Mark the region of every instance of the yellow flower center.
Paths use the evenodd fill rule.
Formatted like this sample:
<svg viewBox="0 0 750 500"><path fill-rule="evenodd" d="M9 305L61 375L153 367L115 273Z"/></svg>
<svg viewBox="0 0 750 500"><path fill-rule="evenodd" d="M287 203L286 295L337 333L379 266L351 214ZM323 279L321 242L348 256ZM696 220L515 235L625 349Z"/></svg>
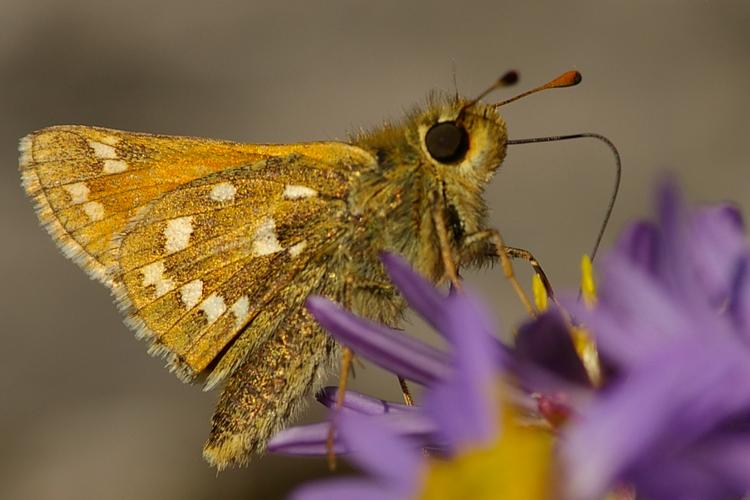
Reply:
<svg viewBox="0 0 750 500"><path fill-rule="evenodd" d="M553 489L553 435L542 428L521 425L516 411L509 405L505 404L500 412L501 429L496 439L485 447L463 450L448 461L430 457L427 461L422 488L417 498L434 500L473 499L540 500L549 498L549 494Z"/></svg>

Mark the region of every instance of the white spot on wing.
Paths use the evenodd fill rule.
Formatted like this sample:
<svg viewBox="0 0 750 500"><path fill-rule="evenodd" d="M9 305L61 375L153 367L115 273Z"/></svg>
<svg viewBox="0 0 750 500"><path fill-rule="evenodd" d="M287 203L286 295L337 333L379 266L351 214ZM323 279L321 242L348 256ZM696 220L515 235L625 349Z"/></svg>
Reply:
<svg viewBox="0 0 750 500"><path fill-rule="evenodd" d="M247 319L249 315L249 298L243 294L231 307L231 311L235 317L235 327L238 328L242 326Z"/></svg>
<svg viewBox="0 0 750 500"><path fill-rule="evenodd" d="M169 220L164 230L164 234L166 239L165 249L167 253L173 253L185 249L188 245L190 236L193 231L192 220L192 216L187 216Z"/></svg>
<svg viewBox="0 0 750 500"><path fill-rule="evenodd" d="M215 293L211 293L203 302L199 308L206 314L208 324L211 324L217 320L226 310L226 305L223 298Z"/></svg>
<svg viewBox="0 0 750 500"><path fill-rule="evenodd" d="M196 279L182 286L180 290L181 298L184 305L189 309L191 309L199 303L202 296L203 286L202 280Z"/></svg>
<svg viewBox="0 0 750 500"><path fill-rule="evenodd" d="M89 190L85 183L81 182L70 184L63 186L63 190L67 191L71 198L71 204L80 204L86 202L88 198Z"/></svg>
<svg viewBox="0 0 750 500"><path fill-rule="evenodd" d="M103 219L105 210L102 204L98 202L94 201L90 201L83 204L83 209L84 211L91 221L98 221Z"/></svg>
<svg viewBox="0 0 750 500"><path fill-rule="evenodd" d="M283 250L275 232L275 222L273 218L269 217L262 221L261 225L257 229L253 238L253 251L255 255L260 256L276 253Z"/></svg>
<svg viewBox="0 0 750 500"><path fill-rule="evenodd" d="M125 161L121 160L112 159L108 159L104 161L103 173L108 174L118 173L127 170L128 165Z"/></svg>
<svg viewBox="0 0 750 500"><path fill-rule="evenodd" d="M211 199L218 202L223 202L232 201L234 198L237 190L233 184L229 182L223 182L215 185L212 189L210 194Z"/></svg>
<svg viewBox="0 0 750 500"><path fill-rule="evenodd" d="M93 149L95 156L101 159L116 159L118 158L116 149L112 146L97 141L89 140L88 142L90 147Z"/></svg>
<svg viewBox="0 0 750 500"><path fill-rule="evenodd" d="M315 190L306 186L300 185L294 185L290 184L286 185L283 194L284 199L292 200L306 198L317 196L318 192Z"/></svg>
<svg viewBox="0 0 750 500"><path fill-rule="evenodd" d="M141 270L143 277L143 286L147 287L152 285L155 286L155 291L156 297L160 297L174 288L174 282L169 278L164 276L165 268L163 261L158 261L145 266Z"/></svg>
<svg viewBox="0 0 750 500"><path fill-rule="evenodd" d="M292 246L288 249L290 256L293 258L297 257L303 251L307 245L307 242L304 240Z"/></svg>

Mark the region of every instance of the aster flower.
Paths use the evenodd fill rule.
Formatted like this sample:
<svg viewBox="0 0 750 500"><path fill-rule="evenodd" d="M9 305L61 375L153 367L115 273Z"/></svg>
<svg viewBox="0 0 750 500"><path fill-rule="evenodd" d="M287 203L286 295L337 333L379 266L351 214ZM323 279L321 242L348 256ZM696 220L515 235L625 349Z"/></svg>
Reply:
<svg viewBox="0 0 750 500"><path fill-rule="evenodd" d="M691 211L684 207L675 188L666 184L658 195L658 223L641 222L629 227L599 267L601 286L596 305L590 309L573 300L563 301L576 317L595 333L599 351L612 370L607 385L593 399L590 405L577 408L578 416L563 433L561 454L566 470L568 494L575 499L598 499L618 484L630 484L643 498L686 499L739 498L750 490L750 328L750 283L747 272L750 259L739 217L733 208L722 206Z"/></svg>
<svg viewBox="0 0 750 500"><path fill-rule="evenodd" d="M657 223L638 222L626 230L598 268L602 287L595 298L589 272L586 277L587 300L560 299L564 309L551 305L549 310L521 327L513 349L497 343L480 308L465 296L445 297L395 256L385 256L385 265L405 298L448 342L449 352L435 349L398 332L356 317L321 299L311 299L310 310L337 339L383 367L427 386L422 407L408 407L348 392L337 418L336 453L347 453L369 476L310 485L299 491L299 498L409 498L439 494L443 497L499 497L540 498L556 484L556 494L577 500L597 499L621 488L647 499L707 499L740 498L750 490L750 255L738 211L726 205L690 210L682 205L677 190L668 184L660 190ZM558 463L565 481L551 482L549 434L520 428L507 398L499 398L502 377L537 397L538 409L559 431ZM269 449L298 453L324 453L328 423L287 430L270 442ZM332 407L337 391L329 388L318 399ZM425 446L447 459L441 462L418 451ZM572 324L582 324L597 342L595 346ZM593 375L589 356L593 353L599 373ZM540 309L546 307L544 297L537 297Z"/></svg>
<svg viewBox="0 0 750 500"><path fill-rule="evenodd" d="M351 392L346 394L343 407L336 417L336 452L350 453L351 459L369 474L368 478L338 479L305 486L296 492L295 498L412 498L418 495L428 496L439 491L445 498L486 497L524 492L524 498L541 498L548 485L551 448L549 435L545 431L517 426L510 404L502 404L500 378L503 349L494 336L486 314L471 298L462 294L445 297L397 256L385 255L383 260L393 280L412 307L445 338L450 348L447 352L430 347L399 332L357 317L325 299L311 298L307 306L319 322L335 337L365 357L389 370L427 386L422 407L417 408L388 403ZM314 424L284 431L270 441L269 450L297 453L323 452L328 424ZM333 405L335 390L330 388L318 397L324 404ZM420 448L426 446L444 458L426 457Z"/></svg>

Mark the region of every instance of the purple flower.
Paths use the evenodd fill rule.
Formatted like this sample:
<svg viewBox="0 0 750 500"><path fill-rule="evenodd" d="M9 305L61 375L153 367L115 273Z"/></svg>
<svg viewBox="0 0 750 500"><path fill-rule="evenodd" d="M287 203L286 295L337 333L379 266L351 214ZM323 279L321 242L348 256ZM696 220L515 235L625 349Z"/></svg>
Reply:
<svg viewBox="0 0 750 500"><path fill-rule="evenodd" d="M599 267L601 286L596 306L590 309L571 299L563 302L595 335L601 357L612 369L609 380L589 405L577 408L579 415L563 433L561 452L571 499L598 499L618 484L632 484L639 497L659 499L694 499L739 498L750 489L750 303L750 281L747 274L750 257L737 211L725 206L689 211L682 203L675 188L666 184L659 193L657 223L639 222L628 229Z"/></svg>
<svg viewBox="0 0 750 500"><path fill-rule="evenodd" d="M348 391L336 419L335 452L348 454L367 474L364 478L340 479L305 486L297 492L297 498L406 498L438 492L458 497L475 487L502 496L502 486L522 484L530 488L514 490L517 497L541 498L544 493L530 493L533 484L559 485L558 494L574 500L598 499L623 486L634 489L640 499L699 499L740 498L750 490L750 255L739 213L728 205L691 210L684 207L675 188L667 184L660 190L657 222L639 222L628 228L598 266L601 282L595 305L589 307L574 299L560 299L565 310L554 307L520 328L514 348L505 347L494 338L486 315L471 298L459 294L446 297L392 254L383 257L386 268L408 303L447 340L449 350L436 349L396 331L355 316L323 298L311 298L308 305L315 318L339 341L386 369L427 386L421 407L408 407ZM538 397L538 411L561 429L557 457L563 480L549 482L549 471L524 476L522 472L548 460L550 455L538 454L508 475L525 448L545 449L538 440L516 441L510 456L496 444L515 438L513 420L499 417L508 399L533 411L532 392ZM276 435L268 445L270 450L298 454L324 454L328 423L293 428ZM592 384L571 340L570 315L596 338L604 384ZM433 470L447 470L422 454L424 446L449 460L462 475L434 475ZM331 387L317 396L323 404L333 407L337 390Z"/></svg>
<svg viewBox="0 0 750 500"><path fill-rule="evenodd" d="M411 498L416 494L424 478L426 459L420 448L427 446L445 456L451 456L495 442L499 432L499 384L502 349L492 332L487 315L472 299L461 293L445 297L397 256L385 254L383 261L392 279L411 306L447 340L450 349L446 352L435 349L402 333L357 317L324 298L310 298L307 306L316 318L332 335L364 357L391 371L426 385L422 407L412 407L386 402L351 392L346 393L343 407L336 417L336 452L346 453L369 474L366 478L332 480L306 486L295 492L295 498L305 499L368 498ZM324 452L328 423L323 423L289 429L275 436L268 445L271 451L294 453ZM328 406L334 405L336 391L330 388L317 397Z"/></svg>

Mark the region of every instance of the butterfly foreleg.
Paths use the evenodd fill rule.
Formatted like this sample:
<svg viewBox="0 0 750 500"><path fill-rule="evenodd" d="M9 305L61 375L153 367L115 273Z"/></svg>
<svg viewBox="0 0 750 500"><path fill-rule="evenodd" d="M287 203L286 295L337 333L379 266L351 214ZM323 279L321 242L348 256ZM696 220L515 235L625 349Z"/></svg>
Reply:
<svg viewBox="0 0 750 500"><path fill-rule="evenodd" d="M490 246L487 250L493 256L499 258L504 275L511 284L519 299L530 315L534 315L535 311L529 298L521 286L515 274L511 260L513 258L522 258L528 261L534 269L542 272L541 278L547 287L548 282L541 268L538 263L528 251L506 246L503 238L500 232L495 229L489 229L466 236L463 247L463 254L470 254L477 252L471 248L479 245Z"/></svg>

